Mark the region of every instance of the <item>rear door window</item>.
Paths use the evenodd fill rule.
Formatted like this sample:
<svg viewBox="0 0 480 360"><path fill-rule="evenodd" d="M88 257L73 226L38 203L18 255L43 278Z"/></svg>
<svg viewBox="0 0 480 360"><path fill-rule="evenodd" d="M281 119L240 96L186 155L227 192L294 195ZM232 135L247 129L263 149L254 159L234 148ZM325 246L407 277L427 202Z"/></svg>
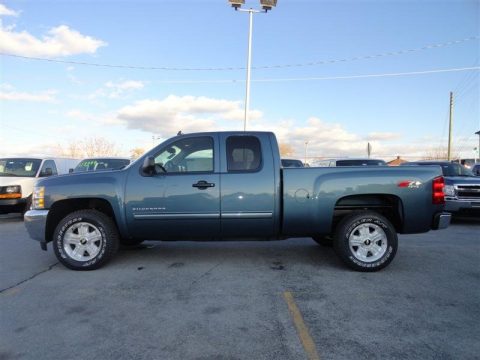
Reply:
<svg viewBox="0 0 480 360"><path fill-rule="evenodd" d="M262 164L261 149L260 141L255 136L231 136L226 139L227 162L227 168L228 172L254 172L260 170Z"/></svg>

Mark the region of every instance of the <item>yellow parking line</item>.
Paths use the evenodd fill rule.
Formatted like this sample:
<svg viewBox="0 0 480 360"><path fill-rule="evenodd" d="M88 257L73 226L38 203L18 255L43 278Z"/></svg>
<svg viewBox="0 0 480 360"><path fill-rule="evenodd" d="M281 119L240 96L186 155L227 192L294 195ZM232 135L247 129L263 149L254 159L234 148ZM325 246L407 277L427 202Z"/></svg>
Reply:
<svg viewBox="0 0 480 360"><path fill-rule="evenodd" d="M292 293L287 291L283 293L283 295L286 302L294 323L297 330L298 335L309 360L318 360L320 359L314 342L303 319L302 315L295 302Z"/></svg>

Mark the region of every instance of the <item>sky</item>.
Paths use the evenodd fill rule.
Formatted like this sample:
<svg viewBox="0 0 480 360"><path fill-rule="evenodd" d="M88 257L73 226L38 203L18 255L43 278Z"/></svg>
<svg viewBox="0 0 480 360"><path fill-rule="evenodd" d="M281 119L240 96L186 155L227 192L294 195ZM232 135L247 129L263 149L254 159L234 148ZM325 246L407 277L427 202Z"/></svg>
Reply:
<svg viewBox="0 0 480 360"><path fill-rule="evenodd" d="M147 149L179 132L243 130L248 22L248 14L234 11L226 0L128 1L0 1L0 155L55 155L72 144L100 136L112 143L120 155L128 156L133 148ZM251 101L247 130L274 131L282 144L290 146L294 157L322 158L366 156L367 142L372 145L372 156L389 160L399 156L408 159L422 158L448 145L449 92L454 94L453 127L453 154L472 159L479 144L480 116L479 64L480 60L480 1L310 1L279 0L272 12L254 14L253 27ZM259 2L246 0L245 8L259 8Z"/></svg>

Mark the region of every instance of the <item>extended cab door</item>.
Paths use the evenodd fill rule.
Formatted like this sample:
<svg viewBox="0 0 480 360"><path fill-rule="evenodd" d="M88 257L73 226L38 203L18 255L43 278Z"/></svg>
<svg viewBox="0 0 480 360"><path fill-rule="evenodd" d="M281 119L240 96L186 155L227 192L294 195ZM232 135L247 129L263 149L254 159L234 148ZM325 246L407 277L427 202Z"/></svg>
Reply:
<svg viewBox="0 0 480 360"><path fill-rule="evenodd" d="M256 136L247 133L245 135L237 133L230 135L222 133L220 139L222 159L221 187L221 231L222 237L230 238L253 237L272 237L275 233L275 196L276 192L275 185L275 171L271 145L267 133Z"/></svg>
<svg viewBox="0 0 480 360"><path fill-rule="evenodd" d="M218 169L218 146L217 135L183 135L173 139L159 148L153 155L155 162L155 171L151 174L143 174L142 169L142 163L132 168L127 179L125 194L126 214L129 231L133 237L146 239L203 238L214 238L220 235L220 177Z"/></svg>

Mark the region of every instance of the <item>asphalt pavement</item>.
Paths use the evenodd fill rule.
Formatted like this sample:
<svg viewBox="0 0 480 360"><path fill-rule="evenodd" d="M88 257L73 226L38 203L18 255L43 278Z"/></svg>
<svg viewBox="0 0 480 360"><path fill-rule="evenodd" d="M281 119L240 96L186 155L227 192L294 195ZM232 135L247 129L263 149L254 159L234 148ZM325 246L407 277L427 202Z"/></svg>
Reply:
<svg viewBox="0 0 480 360"><path fill-rule="evenodd" d="M0 360L30 359L315 359L478 359L480 352L480 219L458 219L448 229L415 235L400 236L397 256L387 268L377 273L358 273L347 269L329 248L321 247L306 237L283 241L206 243L184 242L148 242L134 249L122 250L106 267L90 272L74 272L58 264L50 245L48 252L42 251L38 243L29 238L20 217L10 215L0 217Z"/></svg>

